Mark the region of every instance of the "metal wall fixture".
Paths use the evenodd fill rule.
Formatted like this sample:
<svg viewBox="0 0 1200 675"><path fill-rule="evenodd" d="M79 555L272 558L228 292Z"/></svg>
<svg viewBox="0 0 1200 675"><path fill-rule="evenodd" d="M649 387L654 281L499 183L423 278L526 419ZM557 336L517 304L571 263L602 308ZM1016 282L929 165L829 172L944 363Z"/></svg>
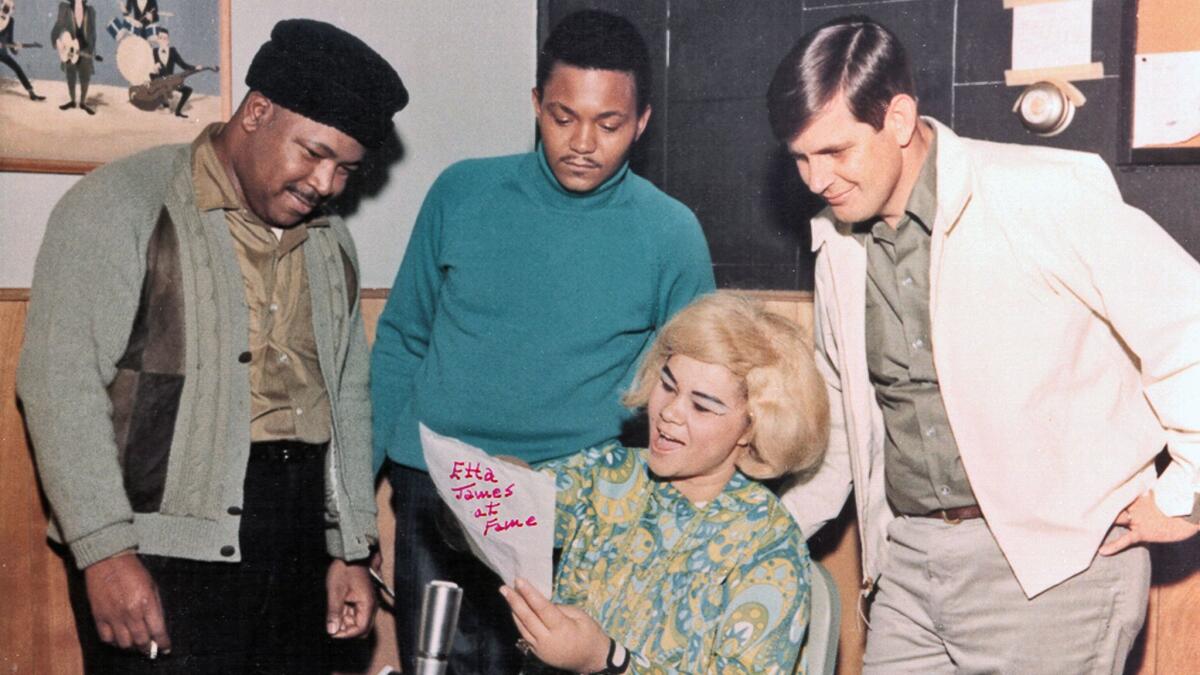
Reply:
<svg viewBox="0 0 1200 675"><path fill-rule="evenodd" d="M1077 108L1086 103L1086 97L1070 82L1063 80L1043 80L1030 85L1024 89L1014 104L1013 111L1019 118L1024 127L1031 132L1040 136L1049 137L1057 135L1067 128L1073 120Z"/></svg>

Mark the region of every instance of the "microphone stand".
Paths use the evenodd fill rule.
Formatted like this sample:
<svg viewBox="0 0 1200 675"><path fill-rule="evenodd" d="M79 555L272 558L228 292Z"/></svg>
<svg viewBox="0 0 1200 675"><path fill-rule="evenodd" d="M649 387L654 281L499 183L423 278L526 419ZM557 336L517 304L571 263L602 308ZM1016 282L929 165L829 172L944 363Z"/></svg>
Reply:
<svg viewBox="0 0 1200 675"><path fill-rule="evenodd" d="M455 634L462 595L462 589L452 582L435 580L428 583L424 588L415 671L415 675L445 675L448 667L448 659Z"/></svg>

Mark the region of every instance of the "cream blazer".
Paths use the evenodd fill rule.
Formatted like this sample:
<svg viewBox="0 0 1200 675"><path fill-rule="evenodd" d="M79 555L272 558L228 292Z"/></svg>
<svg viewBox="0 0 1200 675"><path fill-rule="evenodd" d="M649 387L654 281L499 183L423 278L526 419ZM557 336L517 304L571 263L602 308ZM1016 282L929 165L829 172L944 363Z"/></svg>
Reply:
<svg viewBox="0 0 1200 675"><path fill-rule="evenodd" d="M1108 166L1094 154L964 139L928 117L937 130L938 207L931 242L930 304L933 357L950 423L965 468L985 518L1027 596L1032 597L1087 568L1119 511L1151 488L1159 506L1168 516L1190 513L1200 468L1200 265L1146 214L1124 203ZM886 526L893 516L885 497L882 417L868 376L864 329L866 251L826 209L811 221L816 256L814 321L817 363L828 385L833 426L827 457L811 481L787 489L781 497L808 536L838 514L852 486L855 490L865 590L875 582L886 557ZM1153 460L1166 444L1174 461L1157 479Z"/></svg>

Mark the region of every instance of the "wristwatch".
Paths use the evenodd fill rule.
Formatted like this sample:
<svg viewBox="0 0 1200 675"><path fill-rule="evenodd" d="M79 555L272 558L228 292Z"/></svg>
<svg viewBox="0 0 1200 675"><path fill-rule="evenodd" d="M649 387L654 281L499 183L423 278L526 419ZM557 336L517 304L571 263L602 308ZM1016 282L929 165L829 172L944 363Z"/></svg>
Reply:
<svg viewBox="0 0 1200 675"><path fill-rule="evenodd" d="M629 667L630 659L630 652L623 646L617 643L615 639L610 638L610 644L608 654L606 660L606 666L603 670L597 671L591 675L619 675L625 673Z"/></svg>

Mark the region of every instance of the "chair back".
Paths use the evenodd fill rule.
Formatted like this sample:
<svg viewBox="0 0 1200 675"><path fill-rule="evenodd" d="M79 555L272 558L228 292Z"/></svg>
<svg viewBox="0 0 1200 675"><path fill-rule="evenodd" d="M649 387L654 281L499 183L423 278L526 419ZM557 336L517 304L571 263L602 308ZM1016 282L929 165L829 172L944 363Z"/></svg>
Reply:
<svg viewBox="0 0 1200 675"><path fill-rule="evenodd" d="M825 567L816 561L812 561L810 579L811 592L810 617L805 642L802 648L802 661L807 663L807 671L809 675L834 675L836 669L841 618L841 608L838 590L832 576Z"/></svg>

